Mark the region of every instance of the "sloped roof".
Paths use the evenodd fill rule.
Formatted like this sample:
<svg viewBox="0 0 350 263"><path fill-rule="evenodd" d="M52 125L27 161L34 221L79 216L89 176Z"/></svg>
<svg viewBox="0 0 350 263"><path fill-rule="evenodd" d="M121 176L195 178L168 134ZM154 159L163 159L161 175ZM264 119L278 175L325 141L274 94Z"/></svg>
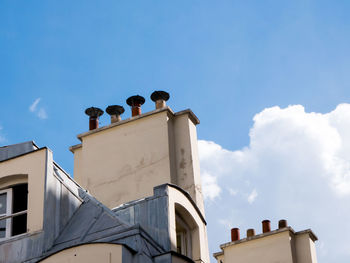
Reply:
<svg viewBox="0 0 350 263"><path fill-rule="evenodd" d="M108 243L121 244L126 246L133 252L145 251L151 256L164 252L162 248L138 225L131 225L125 222L116 215L108 208L98 201L93 197L81 189L79 193L80 196L84 201L74 214L58 237L55 241L51 249L44 254L44 258L67 248L79 245L91 243Z"/></svg>
<svg viewBox="0 0 350 263"><path fill-rule="evenodd" d="M16 157L33 151L37 150L38 148L34 141L29 141L21 143L15 144L0 147L0 161L2 161Z"/></svg>

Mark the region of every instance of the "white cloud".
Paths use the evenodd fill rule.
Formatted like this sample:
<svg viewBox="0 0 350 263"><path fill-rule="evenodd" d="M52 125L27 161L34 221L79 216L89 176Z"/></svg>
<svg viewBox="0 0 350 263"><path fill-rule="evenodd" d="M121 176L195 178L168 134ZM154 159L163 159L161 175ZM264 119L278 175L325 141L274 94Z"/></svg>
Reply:
<svg viewBox="0 0 350 263"><path fill-rule="evenodd" d="M253 203L258 195L257 191L256 190L255 188L249 195L247 199L248 203L251 204Z"/></svg>
<svg viewBox="0 0 350 263"><path fill-rule="evenodd" d="M212 194L208 188L212 188L211 184L203 184L203 193L217 205L207 204L207 217L220 214L220 218L229 218L234 226L247 229L258 224L264 219L270 219L274 225L280 218L287 218L293 227L297 230L312 228L322 239L324 250L333 251L332 254L345 258L350 244L350 237L342 233L350 233L350 211L348 207L350 199L350 104L339 104L333 112L325 113L305 112L304 106L296 105L281 109L277 107L268 108L255 115L254 122L249 134L250 142L248 146L231 152L214 142L199 140L199 148L202 176L210 175L210 181L215 182L216 194ZM337 261L328 253L318 253L324 262ZM222 222L217 222L217 228L222 228ZM227 242L222 237L218 237L221 243ZM247 207L247 202L253 205ZM332 227L328 226L332 221Z"/></svg>
<svg viewBox="0 0 350 263"><path fill-rule="evenodd" d="M213 176L208 173L202 173L201 177L203 190L203 194L206 199L210 199L212 200L216 197L220 195L221 189L217 184L216 177Z"/></svg>
<svg viewBox="0 0 350 263"><path fill-rule="evenodd" d="M282 109L275 107L265 109L254 117L254 125L250 132L250 146L238 151L228 151L213 142L205 141L199 141L201 165L203 174L210 174L212 182L217 177L234 175L249 182L252 178L247 178L247 174L258 176L264 173L273 173L280 172L279 176L283 177L290 173L294 177L317 171L319 178L329 181L329 186L339 195L350 195L350 104L341 104L333 111L327 114L313 113L306 113L301 105L292 106Z"/></svg>
<svg viewBox="0 0 350 263"><path fill-rule="evenodd" d="M35 112L36 109L39 102L40 102L41 98L39 98L35 99L35 101L30 105L29 109L31 112Z"/></svg>
<svg viewBox="0 0 350 263"><path fill-rule="evenodd" d="M39 110L38 107L38 105L41 100L41 98L37 98L37 100L36 98L32 104L31 104L29 108L30 112L36 113L37 117L41 119L47 119L48 117L46 110L42 107L41 106Z"/></svg>
<svg viewBox="0 0 350 263"><path fill-rule="evenodd" d="M46 112L44 108L40 108L40 109L37 114L37 116L41 119L47 119L47 117L48 117Z"/></svg>
<svg viewBox="0 0 350 263"><path fill-rule="evenodd" d="M236 196L237 194L237 190L231 189L233 188L228 188L229 194L232 196Z"/></svg>

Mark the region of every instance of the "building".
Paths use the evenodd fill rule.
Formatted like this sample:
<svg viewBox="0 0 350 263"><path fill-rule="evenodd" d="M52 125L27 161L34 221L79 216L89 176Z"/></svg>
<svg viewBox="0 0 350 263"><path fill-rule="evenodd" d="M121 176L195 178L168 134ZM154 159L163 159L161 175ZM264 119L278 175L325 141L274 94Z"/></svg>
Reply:
<svg viewBox="0 0 350 263"><path fill-rule="evenodd" d="M156 110L141 114L141 106L144 102L144 98L137 96L130 97L127 102L132 107L132 118L121 120L120 114L124 111L123 107L116 105L107 107L107 111L111 116L111 124L98 128L98 117L104 112L97 108L89 108L86 112L90 117L90 130L77 136L81 143L70 148L74 155L74 180L54 161L51 150L45 147L40 148L32 142L0 147L0 262L160 262L209 262L208 244L200 179L196 132L197 118L190 110L175 113L164 103L170 96L165 92L155 92L151 95L156 105Z"/></svg>
<svg viewBox="0 0 350 263"><path fill-rule="evenodd" d="M288 225L286 220L279 220L278 229L271 231L270 221L265 219L262 223L262 233L256 235L254 229L248 229L246 238L240 239L240 230L236 228L231 229L231 242L220 245L221 251L213 254L218 263L232 262L239 263L251 263L255 262L264 263L278 262L285 263L317 263L315 244L317 237L310 229L302 231L296 232Z"/></svg>
<svg viewBox="0 0 350 263"><path fill-rule="evenodd" d="M117 105L108 106L106 111L111 117L111 124L99 128L99 117L104 113L101 109L92 107L86 110L89 120L89 131L79 134L80 143L69 148L74 155L74 180L53 160L52 151L46 147L39 148L34 142L28 142L0 147L0 262L12 263L23 262L29 263L72 262L130 263L210 262L203 199L201 187L196 129L199 120L190 109L175 113L166 104L170 94L162 91L156 91L150 96L157 106L152 112L141 113L141 106L146 100L140 96L133 96L126 100L132 111L132 118L121 120L124 107ZM244 250L232 253L240 242L248 247L256 240L282 236L296 236L296 240L306 240L301 233L296 233L290 228L284 228L274 233L274 231L250 238L249 241L239 240L221 246L222 252L214 254L219 262L234 262L232 254L243 253ZM277 242L270 244L272 250L281 245ZM311 232L304 236L312 237ZM278 261L282 262L300 262L298 261ZM295 242L295 247L302 243Z"/></svg>

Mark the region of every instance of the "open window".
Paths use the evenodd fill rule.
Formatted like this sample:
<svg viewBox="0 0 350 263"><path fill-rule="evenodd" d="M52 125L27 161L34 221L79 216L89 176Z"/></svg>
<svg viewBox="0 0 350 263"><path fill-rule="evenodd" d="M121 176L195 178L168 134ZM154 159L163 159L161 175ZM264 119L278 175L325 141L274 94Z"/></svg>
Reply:
<svg viewBox="0 0 350 263"><path fill-rule="evenodd" d="M181 254L191 258L192 256L192 248L191 233L191 229L181 217L180 215L176 214L176 232L177 252Z"/></svg>
<svg viewBox="0 0 350 263"><path fill-rule="evenodd" d="M28 191L28 184L19 184L6 189L0 190L0 240L21 234L27 232L27 213Z"/></svg>

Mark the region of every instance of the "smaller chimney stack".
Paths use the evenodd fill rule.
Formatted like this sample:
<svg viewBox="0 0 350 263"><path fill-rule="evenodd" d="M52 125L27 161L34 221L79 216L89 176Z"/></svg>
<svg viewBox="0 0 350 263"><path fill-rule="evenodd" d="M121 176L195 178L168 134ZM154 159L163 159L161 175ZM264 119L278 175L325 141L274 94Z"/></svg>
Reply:
<svg viewBox="0 0 350 263"><path fill-rule="evenodd" d="M240 232L239 228L232 228L231 231L231 239L232 243L233 241L237 241L240 240Z"/></svg>
<svg viewBox="0 0 350 263"><path fill-rule="evenodd" d="M247 232L247 238L255 236L255 230L253 229L248 229Z"/></svg>
<svg viewBox="0 0 350 263"><path fill-rule="evenodd" d="M110 115L111 119L111 123L115 123L121 121L121 116L119 116L125 112L124 107L119 105L110 105L106 108L106 112Z"/></svg>
<svg viewBox="0 0 350 263"><path fill-rule="evenodd" d="M99 116L103 115L104 111L99 108L95 107L90 107L85 110L85 112L89 117L89 130L93 130L98 128L99 126Z"/></svg>
<svg viewBox="0 0 350 263"><path fill-rule="evenodd" d="M271 231L270 220L263 220L262 223L262 229L263 233L266 233Z"/></svg>
<svg viewBox="0 0 350 263"><path fill-rule="evenodd" d="M160 109L166 107L166 102L169 98L170 97L169 93L168 93L164 91L154 91L151 95L151 100L155 102L156 109Z"/></svg>
<svg viewBox="0 0 350 263"><path fill-rule="evenodd" d="M288 227L287 220L283 219L281 219L280 221L279 219L278 228L279 229L283 228Z"/></svg>
<svg viewBox="0 0 350 263"><path fill-rule="evenodd" d="M142 96L136 95L137 96L132 96L127 99L126 102L130 107L131 105L132 113L132 117L136 116L141 115L141 105L144 104L145 100Z"/></svg>

